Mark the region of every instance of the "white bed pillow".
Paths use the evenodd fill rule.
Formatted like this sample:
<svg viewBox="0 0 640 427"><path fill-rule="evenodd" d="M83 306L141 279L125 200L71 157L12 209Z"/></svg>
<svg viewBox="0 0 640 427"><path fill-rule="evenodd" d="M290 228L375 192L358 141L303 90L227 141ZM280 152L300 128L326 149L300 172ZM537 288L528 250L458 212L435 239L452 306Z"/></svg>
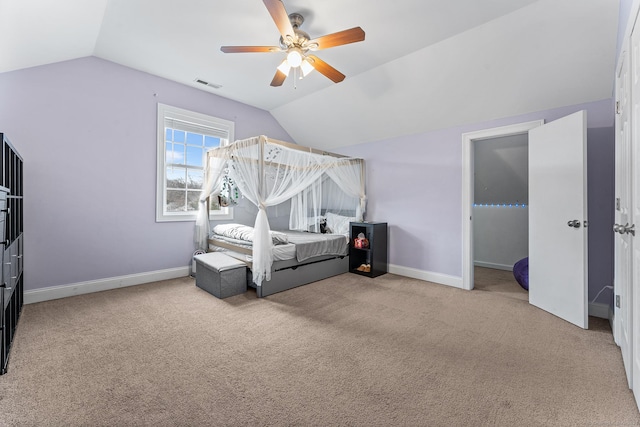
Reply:
<svg viewBox="0 0 640 427"><path fill-rule="evenodd" d="M349 233L349 223L357 221L355 217L348 217L336 214L329 212L325 213L326 221L327 221L326 225L329 230L328 232L335 234L345 234L345 235Z"/></svg>

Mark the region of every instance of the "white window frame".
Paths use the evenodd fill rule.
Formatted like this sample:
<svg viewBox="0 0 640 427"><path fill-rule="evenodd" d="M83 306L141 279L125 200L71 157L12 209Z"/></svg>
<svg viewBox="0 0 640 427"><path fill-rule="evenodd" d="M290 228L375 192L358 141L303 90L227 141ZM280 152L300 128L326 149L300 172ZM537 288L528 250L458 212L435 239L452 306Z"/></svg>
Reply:
<svg viewBox="0 0 640 427"><path fill-rule="evenodd" d="M185 221L196 221L197 212L169 212L165 211L166 203L166 175L165 132L165 123L169 120L183 121L186 126L192 126L196 128L206 128L210 129L209 135L219 137L223 140L225 145L234 140L234 122L175 107L158 103L157 130L157 151L156 222ZM210 220L218 220L233 219L233 208L224 207L219 210L210 211L209 216Z"/></svg>

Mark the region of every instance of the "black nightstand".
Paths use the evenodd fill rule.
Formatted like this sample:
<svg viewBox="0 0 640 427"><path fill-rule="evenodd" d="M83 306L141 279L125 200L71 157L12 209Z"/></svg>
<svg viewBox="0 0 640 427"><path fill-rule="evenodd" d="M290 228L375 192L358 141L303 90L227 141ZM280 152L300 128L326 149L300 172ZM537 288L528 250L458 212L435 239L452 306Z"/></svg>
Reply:
<svg viewBox="0 0 640 427"><path fill-rule="evenodd" d="M388 261L387 248L388 244L387 235L387 222L350 222L350 229L349 258L349 271L353 273L363 275L369 277L376 277L388 272ZM367 241L367 245L359 245L356 241L360 233L364 234Z"/></svg>

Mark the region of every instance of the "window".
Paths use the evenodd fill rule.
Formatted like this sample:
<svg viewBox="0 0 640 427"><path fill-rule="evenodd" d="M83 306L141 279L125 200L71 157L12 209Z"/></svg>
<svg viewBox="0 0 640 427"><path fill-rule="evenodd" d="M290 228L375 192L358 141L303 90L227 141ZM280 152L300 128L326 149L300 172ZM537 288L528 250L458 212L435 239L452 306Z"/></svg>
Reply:
<svg viewBox="0 0 640 427"><path fill-rule="evenodd" d="M157 166L157 192L156 221L188 221L195 220L198 210L198 201L204 182L204 162L206 150L227 144L233 140L234 123L229 121L161 104L158 105ZM210 219L232 219L232 209L218 206L217 202L210 205Z"/></svg>

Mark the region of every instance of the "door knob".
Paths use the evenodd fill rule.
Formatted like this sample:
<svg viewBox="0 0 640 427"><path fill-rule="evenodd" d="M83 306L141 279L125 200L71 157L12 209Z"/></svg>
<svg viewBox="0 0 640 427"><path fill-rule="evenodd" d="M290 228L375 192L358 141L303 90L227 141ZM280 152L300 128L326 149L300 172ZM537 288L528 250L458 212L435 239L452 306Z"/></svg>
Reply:
<svg viewBox="0 0 640 427"><path fill-rule="evenodd" d="M579 228L581 224L579 220L571 220L566 224L570 227L577 228Z"/></svg>
<svg viewBox="0 0 640 427"><path fill-rule="evenodd" d="M630 227L628 223L624 224L626 225L618 224L614 224L613 229L614 232L618 232L620 234L630 234L635 237L635 224L631 225Z"/></svg>
<svg viewBox="0 0 640 427"><path fill-rule="evenodd" d="M615 224L614 227L614 232L618 232L620 234L625 234L625 225L619 224ZM627 224L628 226L628 223Z"/></svg>

